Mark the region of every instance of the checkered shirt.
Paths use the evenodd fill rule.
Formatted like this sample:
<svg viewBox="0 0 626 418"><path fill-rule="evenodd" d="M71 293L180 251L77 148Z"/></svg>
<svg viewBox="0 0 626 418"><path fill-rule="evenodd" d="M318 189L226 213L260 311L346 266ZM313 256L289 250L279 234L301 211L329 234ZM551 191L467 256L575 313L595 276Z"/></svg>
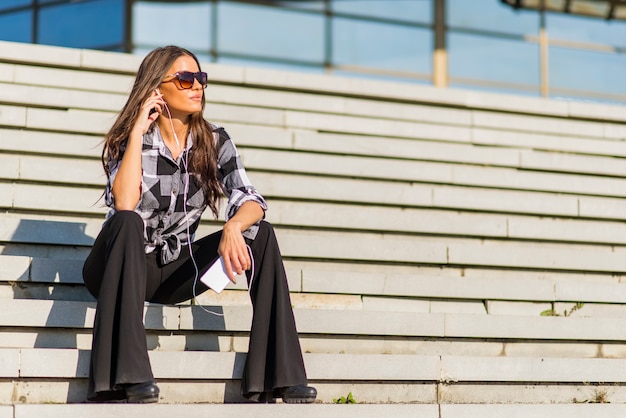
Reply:
<svg viewBox="0 0 626 418"><path fill-rule="evenodd" d="M165 265L179 257L182 246L192 242L202 214L207 207L204 193L193 173L187 174L188 153L193 152L193 137L189 135L186 148L175 161L163 140L158 127L143 136L142 159L142 168L143 172L141 197L134 211L142 217L144 224L145 252L149 253L161 247L161 260ZM266 211L267 207L266 201L253 186L247 176L234 143L222 127L212 126L214 139L218 148L218 176L225 194L228 198L225 214L227 222L244 203L251 200L256 202ZM107 220L115 213L114 198L111 191L125 148L125 143L117 160L108 160L108 166L110 174L105 191L105 203L110 209L107 215ZM258 223L246 230L242 235L253 240L258 232Z"/></svg>

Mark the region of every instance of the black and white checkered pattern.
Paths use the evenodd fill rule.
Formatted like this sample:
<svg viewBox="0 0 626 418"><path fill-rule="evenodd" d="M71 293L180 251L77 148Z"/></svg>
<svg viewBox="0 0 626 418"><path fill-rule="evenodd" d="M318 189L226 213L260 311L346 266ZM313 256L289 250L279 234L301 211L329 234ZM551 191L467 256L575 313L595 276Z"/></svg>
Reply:
<svg viewBox="0 0 626 418"><path fill-rule="evenodd" d="M187 145L176 161L162 139L159 130L157 126L153 131L144 135L143 139L142 162L143 177L141 198L135 210L144 220L144 235L146 254L162 246L161 257L164 265L178 258L182 246L193 240L200 218L206 207L204 192L192 172L187 176L188 153L193 152L193 139L190 134L187 140ZM234 143L222 127L213 126L213 135L218 147L218 174L224 193L228 198L226 209L226 220L230 219L245 202L251 200L256 202L266 211L267 207L265 200L253 186L247 176ZM105 193L105 203L110 209L107 219L115 213L114 200L111 190L126 146L123 146L118 160L107 162L110 174ZM246 238L254 239L258 231L258 222L243 233ZM188 233L192 236L189 240Z"/></svg>

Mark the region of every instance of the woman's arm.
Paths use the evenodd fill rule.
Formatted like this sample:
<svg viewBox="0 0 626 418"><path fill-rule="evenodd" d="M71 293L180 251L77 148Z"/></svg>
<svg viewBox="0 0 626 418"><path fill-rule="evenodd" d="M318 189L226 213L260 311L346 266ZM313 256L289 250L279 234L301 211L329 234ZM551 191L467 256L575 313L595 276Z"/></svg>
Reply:
<svg viewBox="0 0 626 418"><path fill-rule="evenodd" d="M251 200L245 202L237 211L235 215L224 224L222 235L217 252L224 258L224 265L231 281L236 282L234 275L230 272L235 272L243 275L243 271L251 268L251 261L244 238L242 233L250 227L262 219L264 215L264 209L256 202Z"/></svg>
<svg viewBox="0 0 626 418"><path fill-rule="evenodd" d="M142 172L142 146L143 136L147 131L152 123L157 119L160 113L162 100L160 95L155 92L144 102L137 120L130 133L127 145L111 189L114 199L114 205L116 210L134 210L138 203L141 196ZM157 112L149 113L152 108L157 108Z"/></svg>

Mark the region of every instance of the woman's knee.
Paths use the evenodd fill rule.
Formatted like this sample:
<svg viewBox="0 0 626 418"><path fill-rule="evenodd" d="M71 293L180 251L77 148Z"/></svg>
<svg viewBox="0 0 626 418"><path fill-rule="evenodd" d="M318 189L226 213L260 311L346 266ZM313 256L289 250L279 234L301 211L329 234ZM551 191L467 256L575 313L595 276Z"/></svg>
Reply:
<svg viewBox="0 0 626 418"><path fill-rule="evenodd" d="M265 236L274 236L275 234L274 228L272 224L267 221L263 220L259 222L259 234L261 234Z"/></svg>
<svg viewBox="0 0 626 418"><path fill-rule="evenodd" d="M128 229L130 230L141 231L143 236L143 221L140 215L133 211L124 210L126 211L118 211L111 217L107 220L106 225L110 228L116 230L123 230Z"/></svg>

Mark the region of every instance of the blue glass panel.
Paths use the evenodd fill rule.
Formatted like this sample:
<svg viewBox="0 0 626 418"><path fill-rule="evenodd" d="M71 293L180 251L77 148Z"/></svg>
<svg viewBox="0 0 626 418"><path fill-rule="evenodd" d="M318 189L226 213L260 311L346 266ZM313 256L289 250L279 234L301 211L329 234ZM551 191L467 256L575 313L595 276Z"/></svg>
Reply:
<svg viewBox="0 0 626 418"><path fill-rule="evenodd" d="M457 28L494 31L520 35L531 34L535 35L539 32L540 24L539 13L535 11L523 10L516 10L496 0L447 0L446 15L446 22L449 27Z"/></svg>
<svg viewBox="0 0 626 418"><path fill-rule="evenodd" d="M433 0L395 0L391 1L387 0L332 0L331 5L333 12L375 17L430 24L433 20Z"/></svg>
<svg viewBox="0 0 626 418"><path fill-rule="evenodd" d="M433 35L431 30L383 23L369 22L343 18L333 18L333 27L332 63L338 65L351 65L402 71L416 72L428 74L432 72Z"/></svg>
<svg viewBox="0 0 626 418"><path fill-rule="evenodd" d="M218 11L218 50L230 53L257 56L317 62L322 62L324 57L324 15L274 8L264 6L240 4L236 3L220 3Z"/></svg>
<svg viewBox="0 0 626 418"><path fill-rule="evenodd" d="M93 1L46 6L40 9L37 43L82 48L98 48L121 44L124 39L124 0L97 0Z"/></svg>
<svg viewBox="0 0 626 418"><path fill-rule="evenodd" d="M609 21L602 19L561 14L553 13L546 13L546 25L550 39L554 39L603 44L626 47L626 22L613 20Z"/></svg>
<svg viewBox="0 0 626 418"><path fill-rule="evenodd" d="M155 48L164 45L159 45L155 47L148 47L146 48L142 47L138 47L134 48L131 52L132 54L137 56L144 57ZM212 63L210 55L190 49L190 51L194 53L200 62L202 68L204 64ZM205 70L204 68L201 69ZM210 79L210 74L209 77Z"/></svg>
<svg viewBox="0 0 626 418"><path fill-rule="evenodd" d="M626 79L623 74L626 67L626 54L622 54L556 47L551 47L549 51L550 73L550 87L571 89L613 94L626 94Z"/></svg>
<svg viewBox="0 0 626 418"><path fill-rule="evenodd" d="M538 44L506 39L449 32L447 37L449 57L449 73L450 77L468 78L534 85L540 85L540 56Z"/></svg>
<svg viewBox="0 0 626 418"><path fill-rule="evenodd" d="M32 10L27 10L28 11L10 13L8 14L0 15L0 40L18 42L23 42L28 43L32 42Z"/></svg>
<svg viewBox="0 0 626 418"><path fill-rule="evenodd" d="M31 5L32 4L32 0L2 0L0 3L0 10L6 10L11 9L16 7L27 6Z"/></svg>
<svg viewBox="0 0 626 418"><path fill-rule="evenodd" d="M142 48L153 48L171 44L180 46L193 51L201 51L208 52L211 44L211 22L212 10L210 2L169 4L144 1L139 1L133 4L132 12L133 18L132 41L134 46Z"/></svg>
<svg viewBox="0 0 626 418"><path fill-rule="evenodd" d="M354 78L358 78L382 81L399 82L403 83L420 84L432 85L432 79L422 79L405 77L386 74L382 73L378 74L365 73L353 71L333 70L332 75Z"/></svg>
<svg viewBox="0 0 626 418"><path fill-rule="evenodd" d="M251 67L266 68L283 70L312 73L324 73L324 68L320 65L316 66L302 65L278 62L259 61L259 60L235 58L220 56L217 61L220 64L230 65L244 67Z"/></svg>

